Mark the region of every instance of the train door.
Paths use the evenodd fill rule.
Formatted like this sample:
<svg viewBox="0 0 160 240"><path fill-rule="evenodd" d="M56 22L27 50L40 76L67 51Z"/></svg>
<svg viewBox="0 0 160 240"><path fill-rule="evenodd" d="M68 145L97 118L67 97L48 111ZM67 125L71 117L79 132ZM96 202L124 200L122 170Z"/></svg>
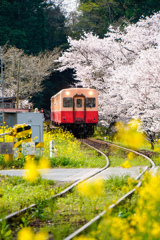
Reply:
<svg viewBox="0 0 160 240"><path fill-rule="evenodd" d="M76 122L78 123L85 122L86 118L86 111L85 100L85 96L83 95L75 95L73 99L74 99L74 104L73 115L73 119L76 124Z"/></svg>

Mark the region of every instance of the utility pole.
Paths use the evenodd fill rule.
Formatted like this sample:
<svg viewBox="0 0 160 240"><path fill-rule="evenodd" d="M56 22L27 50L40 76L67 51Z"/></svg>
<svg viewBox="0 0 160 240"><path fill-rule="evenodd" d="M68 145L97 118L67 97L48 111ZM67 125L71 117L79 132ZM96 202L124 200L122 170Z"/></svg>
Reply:
<svg viewBox="0 0 160 240"><path fill-rule="evenodd" d="M19 94L20 80L20 59L19 57L18 64L18 71L17 84L17 91L16 104L16 108L20 107L19 106Z"/></svg>
<svg viewBox="0 0 160 240"><path fill-rule="evenodd" d="M2 126L3 128L3 134L4 134L4 102L3 87L3 70L4 66L3 61L3 51L1 45L0 48L0 71L1 75L0 73L1 78L0 79L0 87L1 97L0 104L0 108L2 108L2 111L0 111L0 126ZM3 143L5 139L4 136L4 135L3 136Z"/></svg>

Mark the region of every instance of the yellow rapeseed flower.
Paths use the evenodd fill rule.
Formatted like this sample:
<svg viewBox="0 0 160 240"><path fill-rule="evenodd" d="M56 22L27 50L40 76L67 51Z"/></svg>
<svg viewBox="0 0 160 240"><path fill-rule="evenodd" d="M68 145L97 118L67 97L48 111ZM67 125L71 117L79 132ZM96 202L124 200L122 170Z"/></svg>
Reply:
<svg viewBox="0 0 160 240"><path fill-rule="evenodd" d="M133 152L129 152L127 156L127 157L129 160L133 160L134 155Z"/></svg>
<svg viewBox="0 0 160 240"><path fill-rule="evenodd" d="M75 240L95 240L95 238L91 237L86 237L83 235L75 238L73 239Z"/></svg>
<svg viewBox="0 0 160 240"><path fill-rule="evenodd" d="M31 228L27 227L22 229L18 232L17 239L18 240L34 240L34 234Z"/></svg>
<svg viewBox="0 0 160 240"><path fill-rule="evenodd" d="M41 157L39 160L39 163L38 168L41 169L46 169L50 168L50 162L48 158Z"/></svg>
<svg viewBox="0 0 160 240"><path fill-rule="evenodd" d="M30 182L32 182L36 181L39 176L39 175L36 164L34 161L27 161L25 164L25 173L24 178Z"/></svg>
<svg viewBox="0 0 160 240"><path fill-rule="evenodd" d="M78 191L81 195L93 198L97 198L98 197L103 196L104 192L104 180L102 179L98 179L98 178L92 181L88 181L83 183L78 184L77 189Z"/></svg>
<svg viewBox="0 0 160 240"><path fill-rule="evenodd" d="M152 236L158 239L160 239L160 226L158 222L154 222L153 225L153 227L151 231Z"/></svg>
<svg viewBox="0 0 160 240"><path fill-rule="evenodd" d="M126 168L130 168L131 166L128 160L125 161L125 162L121 164L121 167Z"/></svg>
<svg viewBox="0 0 160 240"><path fill-rule="evenodd" d="M126 193L130 190L129 189L125 184L123 187L122 185L122 190L125 194Z"/></svg>
<svg viewBox="0 0 160 240"><path fill-rule="evenodd" d="M26 161L29 162L30 161L34 161L35 157L32 155L27 155L26 157Z"/></svg>
<svg viewBox="0 0 160 240"><path fill-rule="evenodd" d="M126 240L127 239L125 234L123 239L123 234L126 233L128 238L128 240L129 240L129 234L127 232L129 226L127 222L127 220L119 218L120 217L112 217L112 221L109 223L111 224L109 230L110 234L114 237L114 239L120 240L119 239L123 240L122 239Z"/></svg>
<svg viewBox="0 0 160 240"><path fill-rule="evenodd" d="M129 147L138 148L142 145L144 144L144 140L145 140L143 132L140 131L141 124L139 120L134 120L134 119L126 124L125 124L121 122L117 123L115 127L117 131L117 133L115 137L115 139L121 142L127 146Z"/></svg>
<svg viewBox="0 0 160 240"><path fill-rule="evenodd" d="M129 187L133 187L131 186L135 183L136 185L137 182L138 181L130 177L128 177L127 182Z"/></svg>
<svg viewBox="0 0 160 240"><path fill-rule="evenodd" d="M40 231L35 235L34 240L47 240L48 238L48 233L44 231Z"/></svg>
<svg viewBox="0 0 160 240"><path fill-rule="evenodd" d="M40 173L43 174L41 173L46 173L47 171L50 167L50 162L48 158L41 157L39 161L39 163L37 167Z"/></svg>
<svg viewBox="0 0 160 240"><path fill-rule="evenodd" d="M48 235L47 232L43 231L40 231L36 234L34 233L30 227L27 227L23 228L19 231L17 236L17 240L46 240L48 239Z"/></svg>

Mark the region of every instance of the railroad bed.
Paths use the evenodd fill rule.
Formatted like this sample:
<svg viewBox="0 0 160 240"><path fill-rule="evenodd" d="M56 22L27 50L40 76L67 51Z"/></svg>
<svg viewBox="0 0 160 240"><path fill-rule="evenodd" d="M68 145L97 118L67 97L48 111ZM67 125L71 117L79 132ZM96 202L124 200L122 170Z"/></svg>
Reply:
<svg viewBox="0 0 160 240"><path fill-rule="evenodd" d="M63 240L70 240L80 235L87 234L89 230L90 232L91 230L95 231L95 227L91 228L97 223L98 224L102 218L107 212L107 210L113 209L117 207L119 205L124 203L125 205L125 201L129 198L135 193L136 189L140 187L141 185L141 181L139 181L136 187L131 190L118 199L115 203L111 204L108 208L96 216L88 222L74 232ZM95 147L98 149L102 149L102 147L104 152L109 146L122 149L128 152L131 152L138 155L143 157L147 159L150 164L150 167L144 167L144 169L139 172L139 174L136 178L137 180L141 178L146 171L149 170L154 174L156 171L157 170L153 161L148 157L143 154L130 149L107 142L90 139L89 139L82 141L86 144L92 145L93 149ZM107 166L108 168L109 166L109 162L108 162ZM104 172L102 169L103 174L100 175L103 176Z"/></svg>
<svg viewBox="0 0 160 240"><path fill-rule="evenodd" d="M125 169L121 167L109 167L109 160L106 156L106 165L105 167L101 169L97 168L93 169L54 169L50 169L48 175L49 177L48 177L44 175L43 177L50 179L54 179L50 177L54 177L56 176L56 171L63 171L59 174L61 174L60 181L62 181L75 182L61 192L53 196L49 199L47 200L51 200L56 201L59 197L63 197L74 188L78 184L85 181L97 176L98 175L105 179L107 179L112 175L132 175L130 176L136 179L139 179L144 172L148 169L148 166L137 166L130 169ZM89 140L83 140L82 142L87 145L90 146L98 151L100 155L101 154L106 155L104 152L108 151L109 145L110 143L94 141ZM7 216L6 216L5 220L11 222L16 220L17 218L19 222L20 220L25 213L38 208L38 204L33 204L27 208L22 209L19 211L14 213ZM78 234L84 231L88 226L89 225L85 223L83 227L81 229L65 238L67 240L71 239ZM19 171L21 170L14 170L12 173L12 170L8 170L8 173L0 171L0 174L8 174L9 176L9 172L13 177L13 172L20 175L23 173ZM149 162L150 167L151 165L152 172L155 168L155 166L151 159L147 157L146 158ZM95 217L99 219L105 212L103 212ZM118 204L118 200L117 203L113 205L113 203L110 207L112 208L114 207ZM123 197L123 200L131 194L129 193ZM126 151L131 151L128 149L123 149ZM65 175L64 180L61 175ZM133 194L135 190L135 189L130 193ZM117 146L112 145L116 148L119 146ZM138 154L142 156L142 154L138 153L136 154ZM103 152L99 151L100 148ZM141 173L139 175L139 173L141 169ZM138 186L140 186L140 183L138 183ZM91 142L92 142L92 146L91 146ZM137 152L132 151L135 153ZM93 221L95 220L90 220Z"/></svg>

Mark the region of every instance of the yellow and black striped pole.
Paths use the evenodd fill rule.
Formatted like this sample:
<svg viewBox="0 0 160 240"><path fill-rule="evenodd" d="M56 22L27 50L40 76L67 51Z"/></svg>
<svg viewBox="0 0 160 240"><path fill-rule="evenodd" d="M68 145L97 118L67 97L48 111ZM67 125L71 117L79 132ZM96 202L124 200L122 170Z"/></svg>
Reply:
<svg viewBox="0 0 160 240"><path fill-rule="evenodd" d="M24 124L17 124L13 127L15 128L12 128L11 133L10 135L14 137L14 149L17 148L18 148L18 158L20 158L22 154L21 152L22 146L22 142L32 142L32 130L30 125Z"/></svg>
<svg viewBox="0 0 160 240"><path fill-rule="evenodd" d="M22 141L23 142L32 142L32 132L31 125L23 124L17 124L13 127L15 128L12 128L10 132L1 134L0 135L8 135L13 136L14 147L15 148L13 149L18 148L18 158L22 157L21 156ZM5 161L12 160L13 158L13 154L5 154Z"/></svg>

